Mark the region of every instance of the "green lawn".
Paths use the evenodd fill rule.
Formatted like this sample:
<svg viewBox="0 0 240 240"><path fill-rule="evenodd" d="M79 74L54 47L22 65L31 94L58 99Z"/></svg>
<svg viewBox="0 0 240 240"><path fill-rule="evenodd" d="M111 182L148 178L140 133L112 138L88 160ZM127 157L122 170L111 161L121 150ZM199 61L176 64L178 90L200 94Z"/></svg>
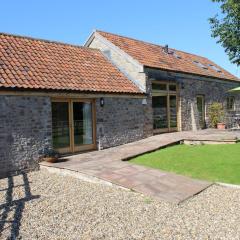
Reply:
<svg viewBox="0 0 240 240"><path fill-rule="evenodd" d="M178 145L169 147L147 154L137 157L131 160L132 163L146 166L171 172L173 172L184 175L199 179L236 184L240 184L240 144L222 145L199 145L195 146L183 145Z"/></svg>

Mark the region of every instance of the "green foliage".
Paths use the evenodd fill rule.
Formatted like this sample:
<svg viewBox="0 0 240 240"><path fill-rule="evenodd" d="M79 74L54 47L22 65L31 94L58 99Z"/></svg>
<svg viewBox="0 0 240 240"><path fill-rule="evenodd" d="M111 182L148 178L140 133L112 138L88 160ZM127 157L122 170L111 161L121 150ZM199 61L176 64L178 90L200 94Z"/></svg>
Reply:
<svg viewBox="0 0 240 240"><path fill-rule="evenodd" d="M223 182L235 184L240 184L240 144L222 144L220 145L197 145L193 146L185 145L180 145L169 147L147 154L137 157L131 161L132 163L149 167L188 176L199 179L209 180L210 181Z"/></svg>
<svg viewBox="0 0 240 240"><path fill-rule="evenodd" d="M224 121L224 114L225 116L223 106L222 104L217 102L214 102L209 106L208 111L209 118L210 124L210 126L214 128L216 127L218 123L220 123Z"/></svg>
<svg viewBox="0 0 240 240"><path fill-rule="evenodd" d="M211 26L212 33L212 37L217 38L219 38L217 42L221 44L225 49L225 51L228 55L231 62L235 64L240 65L240 0L212 0L213 2L217 2L221 4L221 16L220 18L218 14L214 17L209 19Z"/></svg>

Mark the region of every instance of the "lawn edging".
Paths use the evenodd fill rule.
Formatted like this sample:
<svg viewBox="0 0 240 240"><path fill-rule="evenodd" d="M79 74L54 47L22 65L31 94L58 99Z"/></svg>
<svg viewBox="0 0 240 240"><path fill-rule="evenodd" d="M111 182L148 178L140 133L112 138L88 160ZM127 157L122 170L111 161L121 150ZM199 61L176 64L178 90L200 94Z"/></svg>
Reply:
<svg viewBox="0 0 240 240"><path fill-rule="evenodd" d="M240 185L226 183L220 182L215 182L215 184L225 187L231 188L240 189Z"/></svg>

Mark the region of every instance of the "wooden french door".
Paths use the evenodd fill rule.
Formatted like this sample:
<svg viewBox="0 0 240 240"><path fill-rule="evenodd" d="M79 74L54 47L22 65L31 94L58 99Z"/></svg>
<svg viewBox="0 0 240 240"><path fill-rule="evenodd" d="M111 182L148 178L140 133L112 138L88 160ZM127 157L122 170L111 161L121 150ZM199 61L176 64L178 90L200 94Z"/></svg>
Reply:
<svg viewBox="0 0 240 240"><path fill-rule="evenodd" d="M152 97L153 117L153 123L154 133L159 133L177 131L177 96L175 95L164 94L159 96L154 96Z"/></svg>
<svg viewBox="0 0 240 240"><path fill-rule="evenodd" d="M166 95L162 95L164 96L153 96L152 98L153 116L153 126L155 133L165 132L168 131L168 96Z"/></svg>
<svg viewBox="0 0 240 240"><path fill-rule="evenodd" d="M93 100L89 100L61 99L52 99L52 128L53 144L53 148L60 153L70 153L93 149L96 148L95 118L95 104Z"/></svg>
<svg viewBox="0 0 240 240"><path fill-rule="evenodd" d="M177 95L178 97L178 89L176 84L175 83L159 81L152 81L152 97L153 119L153 125L154 133L158 133L169 132L178 131L178 103L179 101Z"/></svg>

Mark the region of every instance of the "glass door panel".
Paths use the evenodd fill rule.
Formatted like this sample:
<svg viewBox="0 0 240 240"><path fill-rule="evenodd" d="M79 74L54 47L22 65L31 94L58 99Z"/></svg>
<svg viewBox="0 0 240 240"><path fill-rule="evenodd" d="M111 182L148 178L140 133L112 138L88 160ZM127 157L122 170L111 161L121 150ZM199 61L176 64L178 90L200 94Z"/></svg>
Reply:
<svg viewBox="0 0 240 240"><path fill-rule="evenodd" d="M152 100L153 114L153 120L154 124L153 128L156 129L164 129L168 128L168 105L167 96L153 96Z"/></svg>
<svg viewBox="0 0 240 240"><path fill-rule="evenodd" d="M153 125L154 133L161 133L166 132L177 131L178 129L178 100L177 96L178 92L178 87L176 83L172 82L157 81L153 81L152 84L152 96L153 118Z"/></svg>
<svg viewBox="0 0 240 240"><path fill-rule="evenodd" d="M170 95L169 98L170 115L170 128L177 128L177 99L176 95Z"/></svg>
<svg viewBox="0 0 240 240"><path fill-rule="evenodd" d="M80 145L93 144L93 135L92 116L92 105L91 103L83 102L73 102L73 109L74 137L74 144L76 145Z"/></svg>
<svg viewBox="0 0 240 240"><path fill-rule="evenodd" d="M69 103L67 102L52 102L52 126L53 144L53 148L62 152L69 151L70 149L70 139L69 120Z"/></svg>
<svg viewBox="0 0 240 240"><path fill-rule="evenodd" d="M52 128L53 144L53 148L60 153L66 153L75 152L94 149L96 144L95 137L95 128L93 124L95 116L94 109L95 109L93 105L94 101L88 100L79 101L70 99L65 101L57 100L53 100L52 105Z"/></svg>

